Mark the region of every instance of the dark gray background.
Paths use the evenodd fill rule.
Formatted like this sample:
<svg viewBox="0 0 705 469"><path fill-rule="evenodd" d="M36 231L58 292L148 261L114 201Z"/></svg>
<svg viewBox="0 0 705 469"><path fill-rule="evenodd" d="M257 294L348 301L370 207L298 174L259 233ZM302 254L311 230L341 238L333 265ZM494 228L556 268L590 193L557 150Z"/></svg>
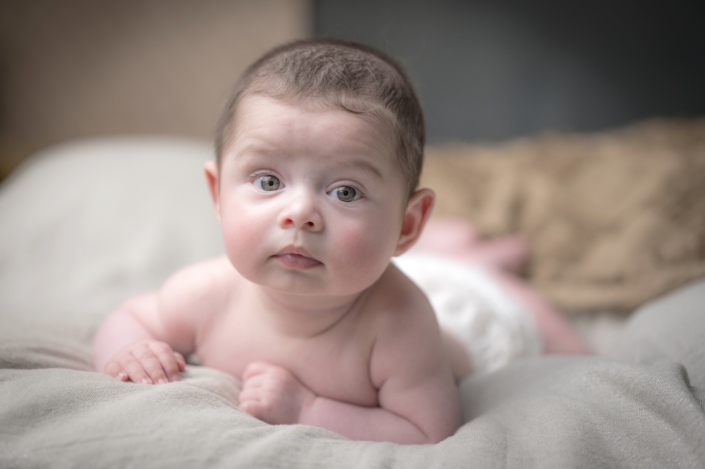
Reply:
<svg viewBox="0 0 705 469"><path fill-rule="evenodd" d="M315 33L362 41L391 53L406 65L416 82L426 114L429 141L462 140L494 141L548 130L571 131L592 131L610 128L653 117L682 117L705 115L705 1L597 1L584 2L481 0L464 1L456 0L316 0L315 5Z"/></svg>

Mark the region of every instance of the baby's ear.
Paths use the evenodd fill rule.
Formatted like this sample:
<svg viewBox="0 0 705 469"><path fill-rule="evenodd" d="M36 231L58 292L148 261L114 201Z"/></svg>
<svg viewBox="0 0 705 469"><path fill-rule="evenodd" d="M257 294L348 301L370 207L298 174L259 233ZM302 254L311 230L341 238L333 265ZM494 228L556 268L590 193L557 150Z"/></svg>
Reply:
<svg viewBox="0 0 705 469"><path fill-rule="evenodd" d="M416 191L409 199L403 221L399 240L394 255L400 255L407 251L419 238L430 215L435 202L435 193L430 189L425 188Z"/></svg>
<svg viewBox="0 0 705 469"><path fill-rule="evenodd" d="M220 221L219 199L218 182L218 169L217 165L215 161L209 161L204 164L204 171L206 178L209 190L213 201L213 205L217 219Z"/></svg>

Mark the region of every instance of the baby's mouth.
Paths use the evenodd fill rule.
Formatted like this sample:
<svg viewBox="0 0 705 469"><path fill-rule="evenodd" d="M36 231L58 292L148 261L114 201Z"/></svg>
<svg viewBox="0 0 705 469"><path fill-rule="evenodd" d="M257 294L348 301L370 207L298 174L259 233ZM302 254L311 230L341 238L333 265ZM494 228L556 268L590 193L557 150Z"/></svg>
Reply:
<svg viewBox="0 0 705 469"><path fill-rule="evenodd" d="M272 257L288 268L300 270L307 270L324 264L309 255L303 248L290 246L283 249Z"/></svg>

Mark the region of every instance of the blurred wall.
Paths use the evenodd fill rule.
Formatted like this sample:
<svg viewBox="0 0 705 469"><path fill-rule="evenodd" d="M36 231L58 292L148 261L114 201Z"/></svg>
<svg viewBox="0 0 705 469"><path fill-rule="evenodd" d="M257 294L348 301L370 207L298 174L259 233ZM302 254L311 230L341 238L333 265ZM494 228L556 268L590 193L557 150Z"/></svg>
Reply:
<svg viewBox="0 0 705 469"><path fill-rule="evenodd" d="M427 119L428 134L431 141L456 140L498 140L549 130L574 131L595 131L654 117L705 115L705 2L701 0L676 0L653 2L634 0L597 0L574 2L547 0L520 1L516 0L315 0L315 30L317 34L333 35L367 42L400 57L410 70L418 85Z"/></svg>
<svg viewBox="0 0 705 469"><path fill-rule="evenodd" d="M285 41L310 35L312 12L309 0L41 0L21 1L5 0L0 3L0 161L10 164L24 152L55 142L87 136L111 134L167 134L209 139L229 89L242 70L266 50Z"/></svg>
<svg viewBox="0 0 705 469"><path fill-rule="evenodd" d="M636 0L577 2L492 0L156 0L0 0L0 178L5 169L36 148L72 138L110 134L168 134L209 138L229 88L243 68L268 48L291 39L316 33L361 40L400 56L418 84L426 114L430 141L459 140L499 140L549 130L600 130L651 117L705 115L705 3L701 0L675 0L653 4Z"/></svg>

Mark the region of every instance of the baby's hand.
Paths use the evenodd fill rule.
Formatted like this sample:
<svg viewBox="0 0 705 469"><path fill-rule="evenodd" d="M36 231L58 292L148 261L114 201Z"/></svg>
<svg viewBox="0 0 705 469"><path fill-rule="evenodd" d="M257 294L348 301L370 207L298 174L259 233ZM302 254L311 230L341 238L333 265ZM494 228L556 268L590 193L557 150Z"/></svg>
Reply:
<svg viewBox="0 0 705 469"><path fill-rule="evenodd" d="M154 340L142 340L125 347L108 361L104 369L105 373L123 381L129 380L136 383L151 384L162 384L171 381L177 381L181 378L179 372L185 370L185 360L181 354L173 351L167 343Z"/></svg>
<svg viewBox="0 0 705 469"><path fill-rule="evenodd" d="M311 404L316 397L314 393L304 385L290 372L283 368L263 362L253 362L248 365L243 375L243 387L239 397L240 408L251 415L270 424L293 424L298 423L302 409Z"/></svg>

